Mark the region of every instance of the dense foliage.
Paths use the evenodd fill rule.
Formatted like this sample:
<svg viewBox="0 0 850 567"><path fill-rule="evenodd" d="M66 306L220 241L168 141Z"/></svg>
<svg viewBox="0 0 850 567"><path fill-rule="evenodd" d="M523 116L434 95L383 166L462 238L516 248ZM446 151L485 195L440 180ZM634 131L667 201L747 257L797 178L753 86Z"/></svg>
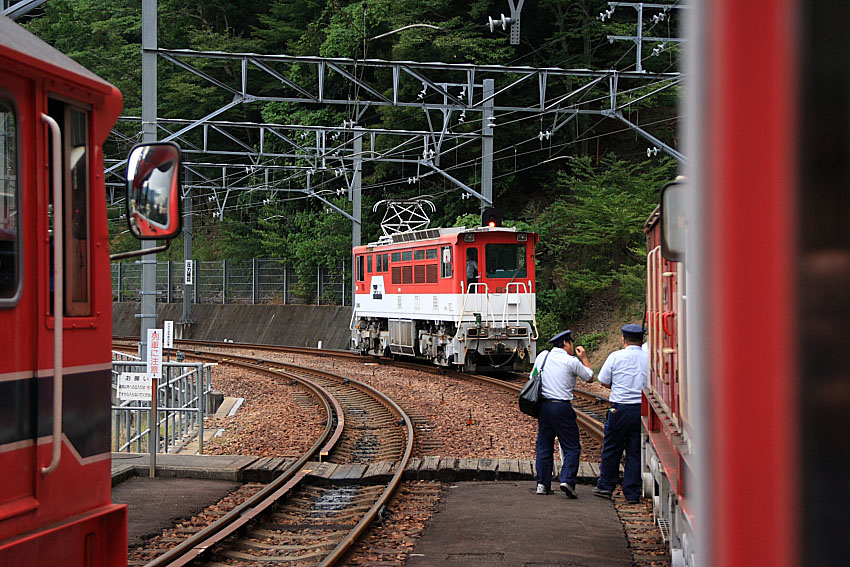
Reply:
<svg viewBox="0 0 850 567"><path fill-rule="evenodd" d="M607 35L634 35L636 22L634 9L622 8L605 23L597 15L608 8L607 0L532 0L523 6L521 45L511 46L505 32L490 33L486 18L509 11L505 0L357 0L158 0L158 43L161 48L337 57L629 70L636 66L633 42L608 42ZM667 158L647 157L648 142L616 120L582 114L546 138L538 134L553 128L552 115L496 115L493 196L508 221L540 232L538 252L540 325L544 335L578 319L591 298L606 297L628 308L641 303L644 274L643 223L657 201L657 189L676 174L676 164ZM221 215L210 193L194 193L194 256L199 259L270 257L286 259L302 271L317 265L338 266L350 257L351 222L321 201L300 193L306 182L304 174L292 176L291 189L270 200L267 191L243 191L231 196ZM119 87L124 94L125 115L139 116L141 103L140 38L140 0L50 0L24 23L30 30ZM430 195L438 208L431 226L475 222L479 202L461 198L463 191L438 175L424 176L416 165L366 162L363 173L363 242L377 239L381 212L372 213L372 204L382 199ZM160 59L158 77L158 116L197 119L228 103L233 95ZM358 105L336 106L257 102L238 105L217 118L235 121L334 126L357 117ZM675 147L677 136L677 86L641 99L652 87L636 84L623 87L622 100L634 100L625 117ZM358 123L367 128L428 129L423 111L380 106L366 109ZM480 182L480 146L444 150L442 165L473 188ZM343 210L351 211L342 179L318 173L311 183L324 198ZM676 71L679 53L668 46L659 57L647 56L652 46L645 45L643 67L650 71ZM110 210L113 250L138 246L124 233L119 205ZM225 82L239 76L239 69L210 60L197 67ZM677 36L676 17L643 27L654 35ZM327 88L356 102L358 92L329 74ZM550 92L568 92L584 83L570 77L550 80ZM308 68L294 65L285 71L291 79L310 80ZM138 138L138 123L117 126L131 141ZM269 76L259 90L272 94L279 85ZM480 123L453 124L456 131L474 131ZM183 255L178 241L165 257L176 259ZM414 27L372 39L412 23L439 27ZM243 185L262 183L247 172ZM588 91L588 98L606 94L604 90ZM535 86L526 91L534 105Z"/></svg>

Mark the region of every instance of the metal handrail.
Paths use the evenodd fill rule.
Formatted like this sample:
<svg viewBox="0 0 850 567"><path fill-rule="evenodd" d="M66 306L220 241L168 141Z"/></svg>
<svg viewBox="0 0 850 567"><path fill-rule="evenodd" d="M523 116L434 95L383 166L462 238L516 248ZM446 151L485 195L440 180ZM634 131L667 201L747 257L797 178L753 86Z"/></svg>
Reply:
<svg viewBox="0 0 850 567"><path fill-rule="evenodd" d="M63 350L64 302L64 260L63 256L64 246L63 220L62 172L61 133L58 123L51 117L42 112L41 120L47 124L51 133L53 198L53 278L54 282L53 299L54 325L54 348L52 454L51 464L41 469L41 473L45 476L55 471L59 464L61 457L62 431Z"/></svg>

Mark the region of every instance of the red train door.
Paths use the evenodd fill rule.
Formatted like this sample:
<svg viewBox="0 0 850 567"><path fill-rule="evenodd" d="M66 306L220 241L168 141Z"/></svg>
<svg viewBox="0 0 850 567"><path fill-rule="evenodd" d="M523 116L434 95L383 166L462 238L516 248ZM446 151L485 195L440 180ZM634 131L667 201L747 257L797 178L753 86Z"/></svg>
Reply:
<svg viewBox="0 0 850 567"><path fill-rule="evenodd" d="M3 345L3 365L0 371L0 470L7 471L0 486L0 528L3 519L16 516L36 507L37 467L36 451L37 423L36 352L37 290L35 275L37 267L35 229L32 212L36 205L34 158L22 149L36 147L32 82L5 70L3 81L5 88L0 89L0 341Z"/></svg>

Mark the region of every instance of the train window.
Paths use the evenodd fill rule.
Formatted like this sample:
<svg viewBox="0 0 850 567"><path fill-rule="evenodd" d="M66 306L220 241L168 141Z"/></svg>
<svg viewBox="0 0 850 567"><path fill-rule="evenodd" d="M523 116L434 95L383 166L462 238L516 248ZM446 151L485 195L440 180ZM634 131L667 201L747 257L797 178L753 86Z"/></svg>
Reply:
<svg viewBox="0 0 850 567"><path fill-rule="evenodd" d="M452 278L452 251L450 246L446 246L441 248L442 252L441 267L441 278Z"/></svg>
<svg viewBox="0 0 850 567"><path fill-rule="evenodd" d="M357 256L356 277L357 281L364 281L364 256Z"/></svg>
<svg viewBox="0 0 850 567"><path fill-rule="evenodd" d="M525 255L526 247L523 242L522 244L487 244L485 253L486 265L486 277L491 278L522 278L526 277L526 257Z"/></svg>
<svg viewBox="0 0 850 567"><path fill-rule="evenodd" d="M18 294L20 275L18 208L18 148L16 110L8 100L0 99L0 303L13 303Z"/></svg>
<svg viewBox="0 0 850 567"><path fill-rule="evenodd" d="M66 307L68 315L90 315L89 286L88 205L88 113L72 107L66 107L65 161L67 165L66 173L65 210L65 256L66 284L69 288L66 297Z"/></svg>
<svg viewBox="0 0 850 567"><path fill-rule="evenodd" d="M413 272L413 266L407 265L409 266L402 266L402 284L408 284L413 283L412 270Z"/></svg>
<svg viewBox="0 0 850 567"><path fill-rule="evenodd" d="M392 253L392 258L391 256L392 262L397 262L401 261L401 254L398 252L394 252L396 253Z"/></svg>
<svg viewBox="0 0 850 567"><path fill-rule="evenodd" d="M427 249L425 252L425 259L437 259L438 255L437 254L437 249Z"/></svg>
<svg viewBox="0 0 850 567"><path fill-rule="evenodd" d="M425 258L425 250L415 250L414 253L414 260L424 260Z"/></svg>
<svg viewBox="0 0 850 567"><path fill-rule="evenodd" d="M88 182L89 136L88 129L89 115L88 111L51 98L48 103L48 113L60 126L62 133L62 149L63 217L61 221L63 225L64 255L64 308L66 316L87 316L91 314L89 233L88 228L89 208L88 195L89 187ZM53 262L53 254L51 249L51 266ZM52 205L52 190L49 198ZM50 303L52 313L52 299Z"/></svg>
<svg viewBox="0 0 850 567"><path fill-rule="evenodd" d="M383 261L383 266L381 271L386 273L389 269L389 254L382 254L381 257Z"/></svg>
<svg viewBox="0 0 850 567"><path fill-rule="evenodd" d="M373 269L373 259L371 255L367 257L367 273L372 273Z"/></svg>
<svg viewBox="0 0 850 567"><path fill-rule="evenodd" d="M402 254L401 260L404 261L410 261L413 259L412 256L412 251L403 251Z"/></svg>
<svg viewBox="0 0 850 567"><path fill-rule="evenodd" d="M429 264L424 267L426 268L425 281L427 283L437 283L437 272L438 274L437 264Z"/></svg>
<svg viewBox="0 0 850 567"><path fill-rule="evenodd" d="M414 268L414 283L420 284L425 283L425 265L415 265Z"/></svg>

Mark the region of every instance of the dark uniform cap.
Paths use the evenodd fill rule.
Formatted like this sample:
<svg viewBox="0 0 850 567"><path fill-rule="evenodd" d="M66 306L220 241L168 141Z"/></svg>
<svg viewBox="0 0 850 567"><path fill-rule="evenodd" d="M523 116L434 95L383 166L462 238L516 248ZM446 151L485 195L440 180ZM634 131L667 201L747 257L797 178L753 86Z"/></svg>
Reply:
<svg viewBox="0 0 850 567"><path fill-rule="evenodd" d="M621 331L626 338L637 339L642 339L644 332L643 328L639 324L630 323L632 324L627 324L621 327Z"/></svg>
<svg viewBox="0 0 850 567"><path fill-rule="evenodd" d="M548 342L554 344L562 340L564 341L568 341L572 342L571 330L567 330L557 334L548 340Z"/></svg>

